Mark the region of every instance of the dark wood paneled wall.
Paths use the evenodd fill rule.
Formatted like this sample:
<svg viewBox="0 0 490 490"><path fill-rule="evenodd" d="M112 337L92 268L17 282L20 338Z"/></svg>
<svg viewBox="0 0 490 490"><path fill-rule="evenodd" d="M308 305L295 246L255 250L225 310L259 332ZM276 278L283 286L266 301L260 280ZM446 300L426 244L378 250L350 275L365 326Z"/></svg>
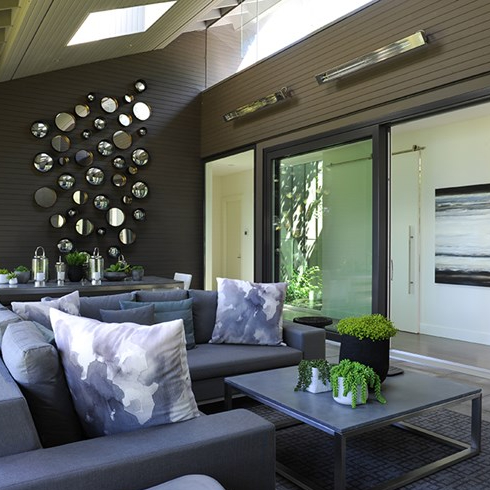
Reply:
<svg viewBox="0 0 490 490"><path fill-rule="evenodd" d="M206 157L258 142L266 142L283 135L294 140L302 130L311 135L380 117L421 104L438 100L488 86L490 74L490 44L488 33L490 18L490 3L484 0L379 0L356 14L341 21L247 70L203 92L202 125L202 156ZM429 35L430 45L385 62L333 83L318 86L315 75L422 29ZM221 116L225 113L277 90L286 85L292 90L294 97L285 102L231 123L224 122Z"/></svg>
<svg viewBox="0 0 490 490"><path fill-rule="evenodd" d="M105 253L109 245L119 245L130 263L143 265L148 275L173 276L174 271L193 273L193 286L200 287L203 281L203 170L200 158L200 93L204 86L204 33L188 33L163 50L86 65L0 84L0 135L1 141L0 164L0 268L12 268L20 264L29 265L37 245L44 246L50 260L52 274L58 255L56 244L63 237L71 238L78 249L91 251L96 245ZM42 174L34 169L32 162L35 155L44 151L56 158L60 155L50 148L50 137L60 133L54 126L54 117L59 112L73 112L74 104L85 103L88 92L96 92L98 101L90 104L92 112L87 119L77 119L76 129L66 134L72 139L72 147L66 154L72 158L78 148L90 148L95 154L95 164L105 170L109 180L114 170L111 166L111 158L119 153L129 160L132 149L142 147L150 152L151 162L134 177L128 176L128 186L118 190L109 182L100 187L90 186L84 179L84 169L72 161L63 167L56 164L52 171ZM95 148L98 141L111 136L115 129L122 129L117 120L117 114L102 114L98 100L103 96L115 96L123 106L122 95L132 91L133 82L141 77L148 82L148 90L136 97L152 106L152 116L145 122L135 121L127 130L134 136L131 149L118 151L108 158L98 155ZM80 215L93 220L96 226L105 226L108 234L101 238L94 234L84 238L74 232L74 219L60 229L51 228L48 219L54 213L65 214L69 208L76 207L71 200L71 191L57 190L59 198L54 208L44 209L34 204L33 193L41 186L56 188L56 179L61 172L73 173L77 181L76 188L89 192L90 202L79 207ZM104 213L93 208L92 199L98 193L108 194L112 204L127 211L126 225L138 234L135 243L127 246L120 244L117 236L119 228L111 228L105 221ZM125 205L121 202L121 196L130 194L130 183L140 179L148 183L150 191L147 198ZM52 126L48 138L36 139L30 133L30 125L37 120L44 120ZM103 115L110 123L110 129L98 132L91 127L95 115ZM130 215L137 206L147 210L147 222L136 223ZM79 133L85 128L92 128L92 137L86 142ZM148 134L142 138L135 134L140 126L148 128Z"/></svg>

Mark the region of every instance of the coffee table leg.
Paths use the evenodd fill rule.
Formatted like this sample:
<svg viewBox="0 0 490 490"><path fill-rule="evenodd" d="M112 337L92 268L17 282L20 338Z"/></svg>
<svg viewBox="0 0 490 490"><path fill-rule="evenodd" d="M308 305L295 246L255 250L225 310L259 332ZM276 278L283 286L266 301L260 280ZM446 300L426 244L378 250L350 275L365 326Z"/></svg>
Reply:
<svg viewBox="0 0 490 490"><path fill-rule="evenodd" d="M334 490L345 490L346 482L346 438L339 434L335 434L334 439Z"/></svg>
<svg viewBox="0 0 490 490"><path fill-rule="evenodd" d="M225 405L225 410L231 410L232 408L232 394L233 390L231 386L226 383L225 384L225 401L224 399Z"/></svg>

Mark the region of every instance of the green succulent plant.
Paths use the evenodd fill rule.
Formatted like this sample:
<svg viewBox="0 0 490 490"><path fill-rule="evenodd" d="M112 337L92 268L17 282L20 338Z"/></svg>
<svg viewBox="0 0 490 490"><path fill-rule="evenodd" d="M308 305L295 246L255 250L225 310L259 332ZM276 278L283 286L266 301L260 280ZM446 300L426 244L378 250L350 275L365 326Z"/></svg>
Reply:
<svg viewBox="0 0 490 490"><path fill-rule="evenodd" d="M10 280L11 279L15 279L17 276L15 272L16 271L12 271L7 274L7 278Z"/></svg>
<svg viewBox="0 0 490 490"><path fill-rule="evenodd" d="M80 252L76 250L71 252L70 252L65 256L65 260L68 265L74 266L79 265L83 265L87 262L88 256L87 252Z"/></svg>
<svg viewBox="0 0 490 490"><path fill-rule="evenodd" d="M18 272L29 272L30 270L30 269L23 265L18 265L20 266L17 266L14 270Z"/></svg>
<svg viewBox="0 0 490 490"><path fill-rule="evenodd" d="M351 335L361 340L365 338L373 340L386 340L396 335L397 330L391 320L380 314L371 314L358 317L347 317L342 319L338 322L337 329L338 333L345 335Z"/></svg>
<svg viewBox="0 0 490 490"><path fill-rule="evenodd" d="M130 270L130 266L126 264L126 265L120 263L116 263L111 265L104 270L107 272L127 272Z"/></svg>
<svg viewBox="0 0 490 490"><path fill-rule="evenodd" d="M0 269L0 274L7 274L10 272L6 269Z"/></svg>
<svg viewBox="0 0 490 490"><path fill-rule="evenodd" d="M329 381L330 369L331 367L329 363L326 359L315 359L313 360L301 360L298 366L298 379L296 387L295 386L294 391L305 391L312 382L312 369L317 367L319 374L319 379L325 384Z"/></svg>

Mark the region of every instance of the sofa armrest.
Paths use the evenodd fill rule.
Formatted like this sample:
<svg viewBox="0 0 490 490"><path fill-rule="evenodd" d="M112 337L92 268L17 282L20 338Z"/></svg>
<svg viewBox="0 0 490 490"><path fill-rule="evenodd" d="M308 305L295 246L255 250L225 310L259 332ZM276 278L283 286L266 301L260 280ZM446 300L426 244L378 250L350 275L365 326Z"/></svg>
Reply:
<svg viewBox="0 0 490 490"><path fill-rule="evenodd" d="M186 474L206 474L216 479L228 490L275 490L275 430L273 425L250 411L239 409L207 416L203 415L192 420L82 441L51 448L37 450L0 458L1 477L0 489L21 490L122 490L138 490L156 485Z"/></svg>
<svg viewBox="0 0 490 490"><path fill-rule="evenodd" d="M283 320L283 341L289 346L301 350L303 353L303 359L324 359L326 354L325 351L325 338L326 338L324 329L309 326L293 322L289 320Z"/></svg>

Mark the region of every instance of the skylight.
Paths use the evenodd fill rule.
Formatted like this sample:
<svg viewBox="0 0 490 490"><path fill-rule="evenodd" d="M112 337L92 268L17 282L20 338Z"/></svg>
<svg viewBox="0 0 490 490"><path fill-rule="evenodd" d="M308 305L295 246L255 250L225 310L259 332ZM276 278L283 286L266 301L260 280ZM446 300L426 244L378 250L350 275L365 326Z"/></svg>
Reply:
<svg viewBox="0 0 490 490"><path fill-rule="evenodd" d="M154 4L96 12L90 13L82 25L69 42L68 46L127 35L144 32L148 29L174 5L177 1L169 1Z"/></svg>

